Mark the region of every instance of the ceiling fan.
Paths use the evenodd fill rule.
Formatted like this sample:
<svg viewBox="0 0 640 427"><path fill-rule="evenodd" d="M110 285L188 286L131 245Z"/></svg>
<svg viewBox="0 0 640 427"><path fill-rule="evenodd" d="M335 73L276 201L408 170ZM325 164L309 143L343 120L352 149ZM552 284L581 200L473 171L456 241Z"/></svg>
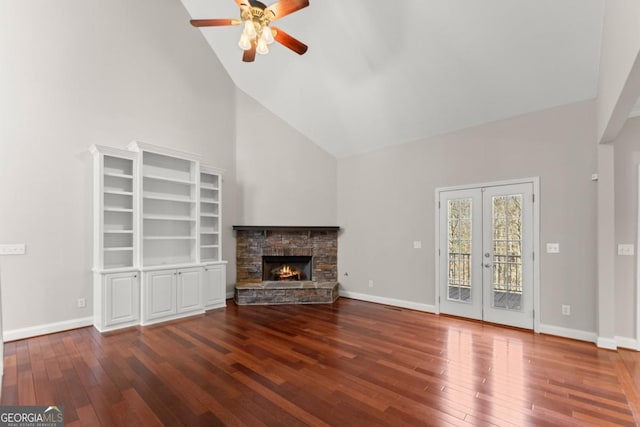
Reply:
<svg viewBox="0 0 640 427"><path fill-rule="evenodd" d="M309 49L306 45L278 28L270 26L270 23L308 6L309 0L280 0L268 7L259 1L253 0L234 0L240 9L241 19L194 19L189 22L195 27L222 26L230 26L244 24L244 28L238 45L244 50L242 61L247 62L254 62L256 53L265 54L269 53L268 45L276 41L300 55L304 54Z"/></svg>

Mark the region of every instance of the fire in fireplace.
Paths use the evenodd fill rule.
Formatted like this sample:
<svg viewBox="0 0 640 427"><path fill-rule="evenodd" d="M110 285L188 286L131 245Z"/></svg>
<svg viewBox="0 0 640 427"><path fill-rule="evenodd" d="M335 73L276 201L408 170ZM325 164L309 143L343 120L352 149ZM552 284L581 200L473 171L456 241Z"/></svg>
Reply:
<svg viewBox="0 0 640 427"><path fill-rule="evenodd" d="M312 280L312 256L262 256L262 263L263 281L301 281Z"/></svg>

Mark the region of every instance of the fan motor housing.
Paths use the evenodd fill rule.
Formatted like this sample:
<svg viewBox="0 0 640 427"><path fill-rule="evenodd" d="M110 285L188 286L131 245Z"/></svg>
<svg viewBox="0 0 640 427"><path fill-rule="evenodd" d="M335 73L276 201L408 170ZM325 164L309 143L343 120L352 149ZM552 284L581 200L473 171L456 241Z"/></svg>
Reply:
<svg viewBox="0 0 640 427"><path fill-rule="evenodd" d="M267 7L264 3L256 0L249 0L250 7L244 9L241 14L242 21L251 20L258 24L267 25L272 17L264 13Z"/></svg>

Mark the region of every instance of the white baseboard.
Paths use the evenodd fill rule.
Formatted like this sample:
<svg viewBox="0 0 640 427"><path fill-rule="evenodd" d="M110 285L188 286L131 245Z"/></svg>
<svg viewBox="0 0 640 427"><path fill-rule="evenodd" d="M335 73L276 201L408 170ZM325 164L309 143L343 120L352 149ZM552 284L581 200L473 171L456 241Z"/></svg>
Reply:
<svg viewBox="0 0 640 427"><path fill-rule="evenodd" d="M617 347L634 350L640 350L640 346L637 340L632 338L624 337L620 337L616 336L615 339Z"/></svg>
<svg viewBox="0 0 640 427"><path fill-rule="evenodd" d="M93 325L93 317L88 317L86 318L81 318L31 327L11 330L5 330L3 333L3 341L6 342L29 338L41 335L49 334Z"/></svg>
<svg viewBox="0 0 640 427"><path fill-rule="evenodd" d="M229 299L233 299L235 295L234 296L234 291L231 291L226 293L226 298Z"/></svg>
<svg viewBox="0 0 640 427"><path fill-rule="evenodd" d="M617 350L617 343L615 338L610 338L598 337L596 343L597 347L600 348L612 350Z"/></svg>
<svg viewBox="0 0 640 427"><path fill-rule="evenodd" d="M544 324L540 324L538 330L535 331L537 332L567 338L588 342L597 343L598 338L596 333L556 326L552 325Z"/></svg>
<svg viewBox="0 0 640 427"><path fill-rule="evenodd" d="M432 313L436 313L436 306L425 304L402 300L394 299L372 295L352 292L341 289L339 290L340 295L348 298L370 302L415 310Z"/></svg>

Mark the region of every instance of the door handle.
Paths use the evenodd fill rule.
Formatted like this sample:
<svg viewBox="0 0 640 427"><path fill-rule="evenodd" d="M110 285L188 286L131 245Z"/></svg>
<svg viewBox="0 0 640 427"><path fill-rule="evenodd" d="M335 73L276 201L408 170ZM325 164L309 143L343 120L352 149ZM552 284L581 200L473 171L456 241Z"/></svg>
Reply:
<svg viewBox="0 0 640 427"><path fill-rule="evenodd" d="M490 268L492 267L492 264L487 263L483 265L485 266L483 267Z"/></svg>

